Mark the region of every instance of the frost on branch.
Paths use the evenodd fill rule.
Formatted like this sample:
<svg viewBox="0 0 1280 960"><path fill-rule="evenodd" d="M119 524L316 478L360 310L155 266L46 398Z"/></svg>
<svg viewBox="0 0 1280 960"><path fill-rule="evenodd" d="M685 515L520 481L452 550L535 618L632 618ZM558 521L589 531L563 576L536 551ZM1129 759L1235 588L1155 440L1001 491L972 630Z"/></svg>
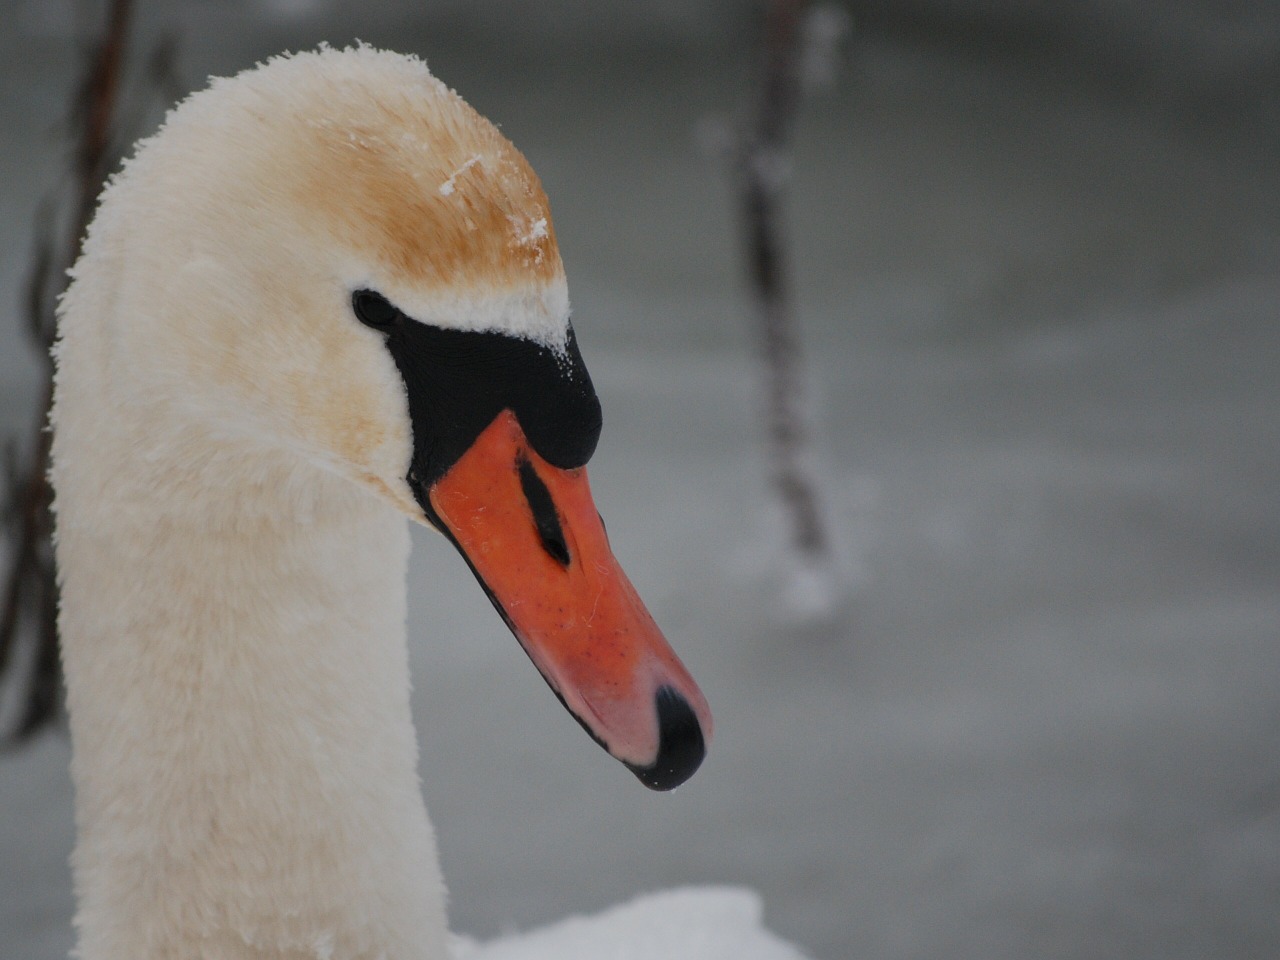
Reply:
<svg viewBox="0 0 1280 960"><path fill-rule="evenodd" d="M788 520L792 556L783 600L791 614L805 620L826 619L835 613L843 598L829 528L823 514L814 470L810 467L810 439L804 409L806 391L799 329L794 315L791 266L782 232L781 199L791 174L790 137L804 92L829 84L837 73L839 49L849 29L849 16L840 8L827 5L812 7L804 0L772 0L766 5L757 100L746 123L736 130L724 121L705 121L698 135L708 152L733 158L738 181L749 281L759 321L759 344L765 379L766 431L773 485Z"/></svg>

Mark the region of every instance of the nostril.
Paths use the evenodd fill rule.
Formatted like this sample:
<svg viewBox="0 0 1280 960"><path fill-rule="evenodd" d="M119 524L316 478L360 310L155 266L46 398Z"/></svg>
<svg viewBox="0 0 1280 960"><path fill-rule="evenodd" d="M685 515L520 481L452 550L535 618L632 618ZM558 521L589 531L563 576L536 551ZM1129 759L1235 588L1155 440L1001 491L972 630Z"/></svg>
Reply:
<svg viewBox="0 0 1280 960"><path fill-rule="evenodd" d="M519 462L519 471L521 486L531 511L542 545L548 554L564 567L569 567L570 555L556 509L550 493L529 460L522 457Z"/></svg>

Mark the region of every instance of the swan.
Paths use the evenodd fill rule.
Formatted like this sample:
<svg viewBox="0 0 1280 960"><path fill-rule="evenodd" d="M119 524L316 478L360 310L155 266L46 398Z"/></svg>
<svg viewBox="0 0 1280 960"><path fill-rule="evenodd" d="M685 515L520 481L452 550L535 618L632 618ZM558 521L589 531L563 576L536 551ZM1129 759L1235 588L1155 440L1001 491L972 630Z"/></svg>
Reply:
<svg viewBox="0 0 1280 960"><path fill-rule="evenodd" d="M304 958L445 958L451 949L434 837L419 790L406 646L407 519L434 527L456 547L544 679L585 731L651 789L673 789L698 768L713 730L707 703L614 560L584 472L601 428L600 408L570 323L567 287L545 194L523 155L417 59L362 46L281 56L186 98L108 183L60 308L52 429L60 617L73 753L77 838L72 859L81 960ZM760 922L752 903L703 892L748 935Z"/></svg>

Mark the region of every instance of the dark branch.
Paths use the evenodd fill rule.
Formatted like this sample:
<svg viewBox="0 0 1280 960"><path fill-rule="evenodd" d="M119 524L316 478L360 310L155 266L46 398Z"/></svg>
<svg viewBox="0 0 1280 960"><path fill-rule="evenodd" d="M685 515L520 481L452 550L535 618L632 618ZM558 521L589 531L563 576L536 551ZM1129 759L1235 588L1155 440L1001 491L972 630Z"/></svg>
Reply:
<svg viewBox="0 0 1280 960"><path fill-rule="evenodd" d="M746 233L749 279L759 305L762 350L767 382L768 436L776 486L790 519L794 544L804 557L826 563L829 559L829 540L819 509L815 482L804 461L807 438L801 406L800 341L792 309L790 268L783 243L779 197L786 174L786 150L801 98L801 41L808 0L772 0L766 6L759 101L742 153L742 209Z"/></svg>
<svg viewBox="0 0 1280 960"><path fill-rule="evenodd" d="M5 476L4 513L12 543L10 566L0 602L0 680L9 678L20 646L28 645L30 669L22 680L20 713L12 729L0 735L0 744L18 744L55 719L61 711L62 689L57 631L58 591L52 543L52 493L47 478L51 437L47 425L52 396L52 362L49 351L56 333L56 299L65 287L65 270L75 262L107 173L116 157L112 150L132 0L111 0L101 35L90 47L86 70L73 99L72 128L79 131L72 167L69 223L62 216L63 204L53 195L39 206L25 300L25 325L45 364L43 401L25 459L14 453Z"/></svg>

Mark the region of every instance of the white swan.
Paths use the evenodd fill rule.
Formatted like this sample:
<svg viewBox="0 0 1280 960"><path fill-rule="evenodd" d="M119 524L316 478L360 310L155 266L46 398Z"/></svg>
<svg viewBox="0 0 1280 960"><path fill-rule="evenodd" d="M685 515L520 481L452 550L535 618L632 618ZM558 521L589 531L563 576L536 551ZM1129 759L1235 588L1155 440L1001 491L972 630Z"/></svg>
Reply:
<svg viewBox="0 0 1280 960"><path fill-rule="evenodd" d="M416 774L405 639L406 516L435 526L456 544L548 683L589 733L653 788L672 788L696 769L712 729L704 698L664 641L612 557L582 469L599 433L599 409L569 325L566 285L543 190L520 153L416 60L363 48L281 57L188 98L108 186L60 312L53 447L64 652L73 743L78 835L73 861L81 960L165 958L443 958L448 952L442 881ZM732 911L742 929L759 930L740 901Z"/></svg>

